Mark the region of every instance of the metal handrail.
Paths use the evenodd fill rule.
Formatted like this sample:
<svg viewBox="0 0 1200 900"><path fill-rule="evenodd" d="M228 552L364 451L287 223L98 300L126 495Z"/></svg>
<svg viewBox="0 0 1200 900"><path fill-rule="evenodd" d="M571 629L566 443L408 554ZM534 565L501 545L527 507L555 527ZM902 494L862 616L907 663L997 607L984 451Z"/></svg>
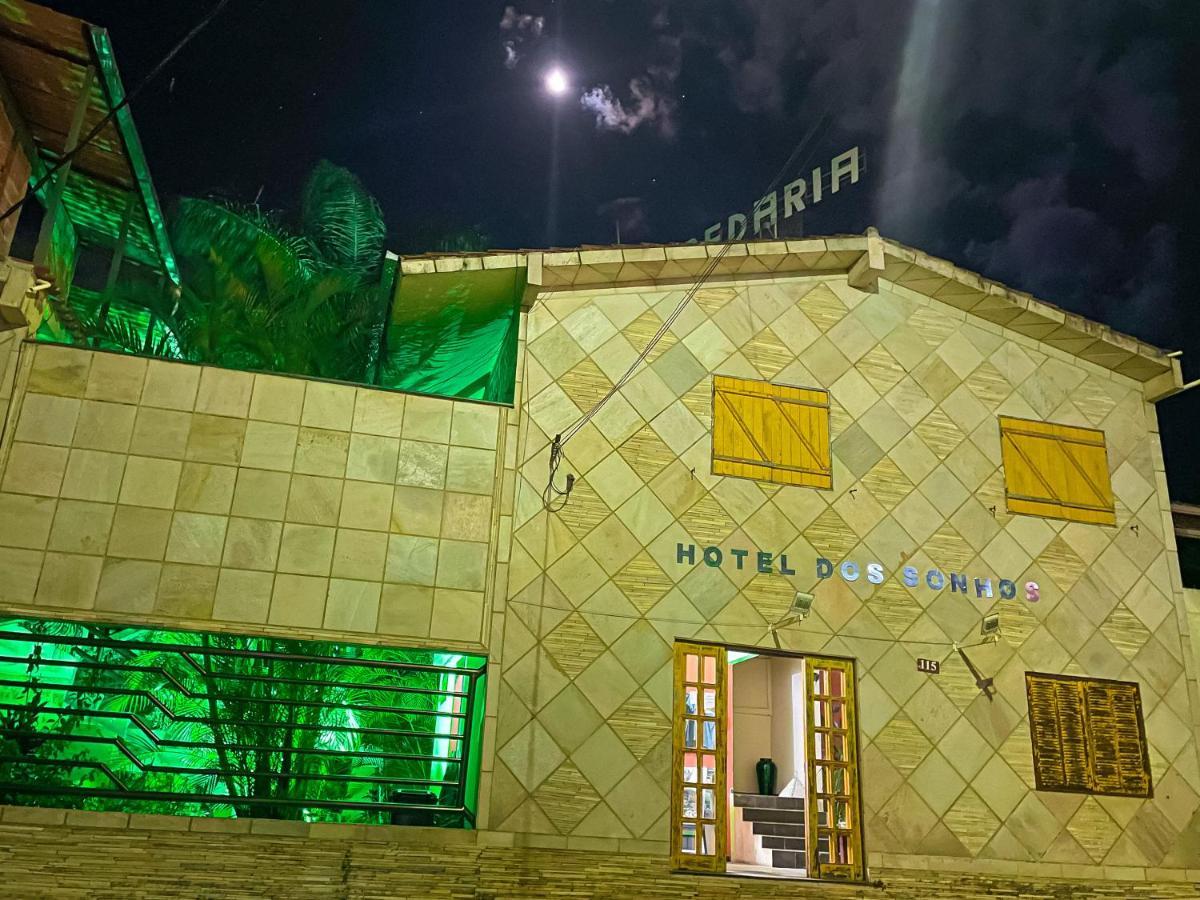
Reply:
<svg viewBox="0 0 1200 900"><path fill-rule="evenodd" d="M0 790L6 802L37 797L231 806L235 808L306 808L394 816L403 811L444 815L469 827L476 820L467 788L474 759L473 728L487 663L466 667L386 658L390 648L354 648L377 657L341 656L332 643L270 638L241 638L249 647L181 644L176 630L62 623L63 629L89 629L80 634L3 630L5 626L28 628L29 619L0 619L0 646L10 645L0 656L0 698L0 723ZM214 784L231 791L293 788L299 794L325 783L355 799L254 796L210 792ZM391 673L382 684L328 677L337 671L350 675L354 669ZM441 792L440 802L396 802L405 788ZM169 736L176 725L196 726L196 741ZM416 697L430 697L434 709L388 704ZM274 677L263 670L271 662L289 662L287 677ZM72 772L95 771L87 780L109 780L110 787L82 783ZM131 637L96 635L94 628L118 628ZM140 666L133 657L147 650L161 657ZM304 679L304 670L319 666L325 678ZM13 655L11 644L31 646L30 656ZM160 784L208 791L145 789ZM131 687L100 673L124 673ZM200 751L195 766L186 765L188 750ZM276 647L285 640L290 650L262 649L256 642ZM391 774L386 771L406 762L414 766ZM45 657L42 646L65 648ZM118 702L128 703L129 709L102 708ZM281 721L272 721L267 710L277 710ZM263 772L264 759L279 769ZM426 684L404 683L424 675ZM235 663L252 671L228 671ZM361 746L338 748L344 740ZM224 717L231 703L237 714ZM63 658L72 651L83 658Z"/></svg>

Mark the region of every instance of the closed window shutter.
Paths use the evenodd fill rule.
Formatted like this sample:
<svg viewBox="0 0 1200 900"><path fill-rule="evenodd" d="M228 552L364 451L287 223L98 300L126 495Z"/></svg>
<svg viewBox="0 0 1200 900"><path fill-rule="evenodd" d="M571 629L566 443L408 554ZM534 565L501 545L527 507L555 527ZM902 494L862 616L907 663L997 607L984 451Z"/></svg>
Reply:
<svg viewBox="0 0 1200 900"><path fill-rule="evenodd" d="M1122 796L1147 797L1151 795L1151 781L1137 684L1032 673L1027 673L1026 677L1035 778L1039 790L1077 792Z"/></svg>
<svg viewBox="0 0 1200 900"><path fill-rule="evenodd" d="M829 397L826 391L725 376L713 376L713 473L793 485L832 488L829 424Z"/></svg>
<svg viewBox="0 0 1200 900"><path fill-rule="evenodd" d="M1143 796L1149 793L1149 773L1145 755L1145 745L1141 733L1140 697L1135 685L1109 682L1090 682L1085 685L1086 703L1090 725L1089 732L1097 793Z"/></svg>
<svg viewBox="0 0 1200 900"><path fill-rule="evenodd" d="M1107 462L1104 433L1099 430L1000 416L1002 458L1005 474L1007 508L1010 513L1026 514L1094 524L1115 524L1115 506Z"/></svg>

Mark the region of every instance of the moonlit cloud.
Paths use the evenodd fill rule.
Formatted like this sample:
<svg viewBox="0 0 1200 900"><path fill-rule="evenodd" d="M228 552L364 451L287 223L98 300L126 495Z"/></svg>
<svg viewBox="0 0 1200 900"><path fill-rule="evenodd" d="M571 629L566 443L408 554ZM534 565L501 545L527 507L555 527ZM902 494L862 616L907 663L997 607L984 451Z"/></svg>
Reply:
<svg viewBox="0 0 1200 900"><path fill-rule="evenodd" d="M627 105L615 96L610 86L606 84L594 87L584 93L580 99L581 106L593 114L598 128L603 130L629 134L643 125L651 126L657 130L662 137L673 137L676 129L674 118L676 107L674 99L658 90L647 77L636 77L629 82L630 101Z"/></svg>
<svg viewBox="0 0 1200 900"><path fill-rule="evenodd" d="M528 43L536 42L543 34L545 23L544 17L521 13L512 5L506 6L499 24L500 30L507 35L501 42L504 53L504 65L509 69L515 68L523 55L522 48Z"/></svg>

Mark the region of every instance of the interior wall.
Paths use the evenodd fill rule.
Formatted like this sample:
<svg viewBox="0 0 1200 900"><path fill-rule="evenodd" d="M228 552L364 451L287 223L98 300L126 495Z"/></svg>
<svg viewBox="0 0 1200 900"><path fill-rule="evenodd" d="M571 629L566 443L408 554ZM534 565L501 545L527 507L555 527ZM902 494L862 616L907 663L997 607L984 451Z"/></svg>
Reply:
<svg viewBox="0 0 1200 900"><path fill-rule="evenodd" d="M731 744L733 791L757 793L756 764L761 757L770 757L777 766L776 794L803 797L805 770L803 755L803 658L762 656L730 666L733 704Z"/></svg>
<svg viewBox="0 0 1200 900"><path fill-rule="evenodd" d="M730 667L733 700L732 757L732 787L735 792L757 793L755 765L759 758L772 756L772 676L769 657L756 657Z"/></svg>
<svg viewBox="0 0 1200 900"><path fill-rule="evenodd" d="M768 657L770 691L773 702L773 714L771 718L771 757L777 766L776 795L798 797L804 796L804 784L806 777L806 767L803 755L804 741L804 658L786 657Z"/></svg>

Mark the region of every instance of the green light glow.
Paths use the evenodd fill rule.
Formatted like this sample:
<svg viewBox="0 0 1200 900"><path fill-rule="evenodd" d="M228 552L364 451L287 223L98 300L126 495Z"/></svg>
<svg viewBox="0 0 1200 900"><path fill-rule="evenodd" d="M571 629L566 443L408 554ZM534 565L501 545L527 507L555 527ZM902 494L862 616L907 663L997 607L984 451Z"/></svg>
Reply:
<svg viewBox="0 0 1200 900"><path fill-rule="evenodd" d="M462 827L472 821L481 729L472 725L484 705L483 657L330 643L10 618L0 620L0 803L196 815L273 817L317 821L388 822L402 804L424 803L437 808L419 813L428 823ZM428 794L428 799L396 797L397 792Z"/></svg>

